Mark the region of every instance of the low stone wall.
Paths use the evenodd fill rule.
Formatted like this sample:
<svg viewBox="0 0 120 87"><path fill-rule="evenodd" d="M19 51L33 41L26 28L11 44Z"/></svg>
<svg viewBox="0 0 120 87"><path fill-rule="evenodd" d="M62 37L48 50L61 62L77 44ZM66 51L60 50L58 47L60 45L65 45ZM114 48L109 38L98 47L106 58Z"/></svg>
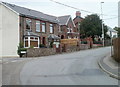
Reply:
<svg viewBox="0 0 120 87"><path fill-rule="evenodd" d="M81 50L80 49L80 47L78 46L67 46L66 51L67 52L73 52Z"/></svg>
<svg viewBox="0 0 120 87"><path fill-rule="evenodd" d="M56 54L56 49L54 48L31 48L27 50L27 57L36 57L45 56L52 55Z"/></svg>
<svg viewBox="0 0 120 87"><path fill-rule="evenodd" d="M91 47L87 44L80 44L80 50L86 50L90 48Z"/></svg>

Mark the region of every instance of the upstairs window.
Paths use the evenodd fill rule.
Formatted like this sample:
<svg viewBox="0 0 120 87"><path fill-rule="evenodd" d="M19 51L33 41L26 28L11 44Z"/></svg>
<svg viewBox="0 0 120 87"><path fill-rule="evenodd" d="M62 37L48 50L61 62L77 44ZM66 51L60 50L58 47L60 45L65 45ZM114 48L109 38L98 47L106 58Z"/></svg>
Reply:
<svg viewBox="0 0 120 87"><path fill-rule="evenodd" d="M42 32L46 32L46 24L44 23L42 23Z"/></svg>
<svg viewBox="0 0 120 87"><path fill-rule="evenodd" d="M40 21L36 21L36 32L40 32Z"/></svg>
<svg viewBox="0 0 120 87"><path fill-rule="evenodd" d="M26 18L26 29L32 30L31 29L31 19Z"/></svg>
<svg viewBox="0 0 120 87"><path fill-rule="evenodd" d="M53 24L50 24L50 33L54 33Z"/></svg>

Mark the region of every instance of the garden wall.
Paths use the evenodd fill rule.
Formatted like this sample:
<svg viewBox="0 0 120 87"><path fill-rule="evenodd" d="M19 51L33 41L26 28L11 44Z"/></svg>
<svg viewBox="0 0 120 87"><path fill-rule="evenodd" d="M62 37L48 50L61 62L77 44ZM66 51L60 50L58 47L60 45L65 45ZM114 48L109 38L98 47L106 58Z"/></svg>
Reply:
<svg viewBox="0 0 120 87"><path fill-rule="evenodd" d="M56 54L56 49L54 48L31 48L27 50L27 57L36 57L45 56L52 55Z"/></svg>

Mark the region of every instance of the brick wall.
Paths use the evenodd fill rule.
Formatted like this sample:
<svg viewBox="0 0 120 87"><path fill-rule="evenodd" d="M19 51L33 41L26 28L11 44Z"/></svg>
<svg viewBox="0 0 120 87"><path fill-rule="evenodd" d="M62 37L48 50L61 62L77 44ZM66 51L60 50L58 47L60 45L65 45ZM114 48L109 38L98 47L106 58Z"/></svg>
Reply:
<svg viewBox="0 0 120 87"><path fill-rule="evenodd" d="M32 27L31 25L32 29L32 33L33 32L39 35L40 37L41 42L39 43L43 43L42 42L43 37L45 37L46 46L48 46L48 38L47 38L50 34L50 26L48 25L53 24L54 28L54 33L52 33L58 36L58 24L52 23L47 21L46 23L45 21L46 25L46 32L45 33L41 32L36 32L36 20L37 20L39 19L28 18L31 19L32 23ZM20 42L23 42L23 38L24 32L26 28L26 17L21 17L20 15ZM40 29L42 29L42 25L40 25ZM38 20L42 22L44 21Z"/></svg>
<svg viewBox="0 0 120 87"><path fill-rule="evenodd" d="M54 48L31 48L27 50L27 57L36 57L45 56L52 55L56 54L56 49Z"/></svg>

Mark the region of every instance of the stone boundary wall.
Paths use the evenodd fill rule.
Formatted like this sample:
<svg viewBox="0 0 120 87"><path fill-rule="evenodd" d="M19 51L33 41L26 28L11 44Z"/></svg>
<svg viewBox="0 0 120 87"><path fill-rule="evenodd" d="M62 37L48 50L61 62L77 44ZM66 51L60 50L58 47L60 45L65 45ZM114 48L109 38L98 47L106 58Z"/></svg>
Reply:
<svg viewBox="0 0 120 87"><path fill-rule="evenodd" d="M91 47L87 44L80 44L80 50L86 50L90 48Z"/></svg>
<svg viewBox="0 0 120 87"><path fill-rule="evenodd" d="M54 48L31 48L27 50L27 57L34 57L47 56L56 54L56 49Z"/></svg>
<svg viewBox="0 0 120 87"><path fill-rule="evenodd" d="M118 62L120 62L120 38L117 38L113 40L113 48L114 56L113 54L114 59Z"/></svg>
<svg viewBox="0 0 120 87"><path fill-rule="evenodd" d="M91 47L87 44L81 44L78 46L67 46L66 48L66 52L73 52L82 50L86 50L90 48Z"/></svg>

